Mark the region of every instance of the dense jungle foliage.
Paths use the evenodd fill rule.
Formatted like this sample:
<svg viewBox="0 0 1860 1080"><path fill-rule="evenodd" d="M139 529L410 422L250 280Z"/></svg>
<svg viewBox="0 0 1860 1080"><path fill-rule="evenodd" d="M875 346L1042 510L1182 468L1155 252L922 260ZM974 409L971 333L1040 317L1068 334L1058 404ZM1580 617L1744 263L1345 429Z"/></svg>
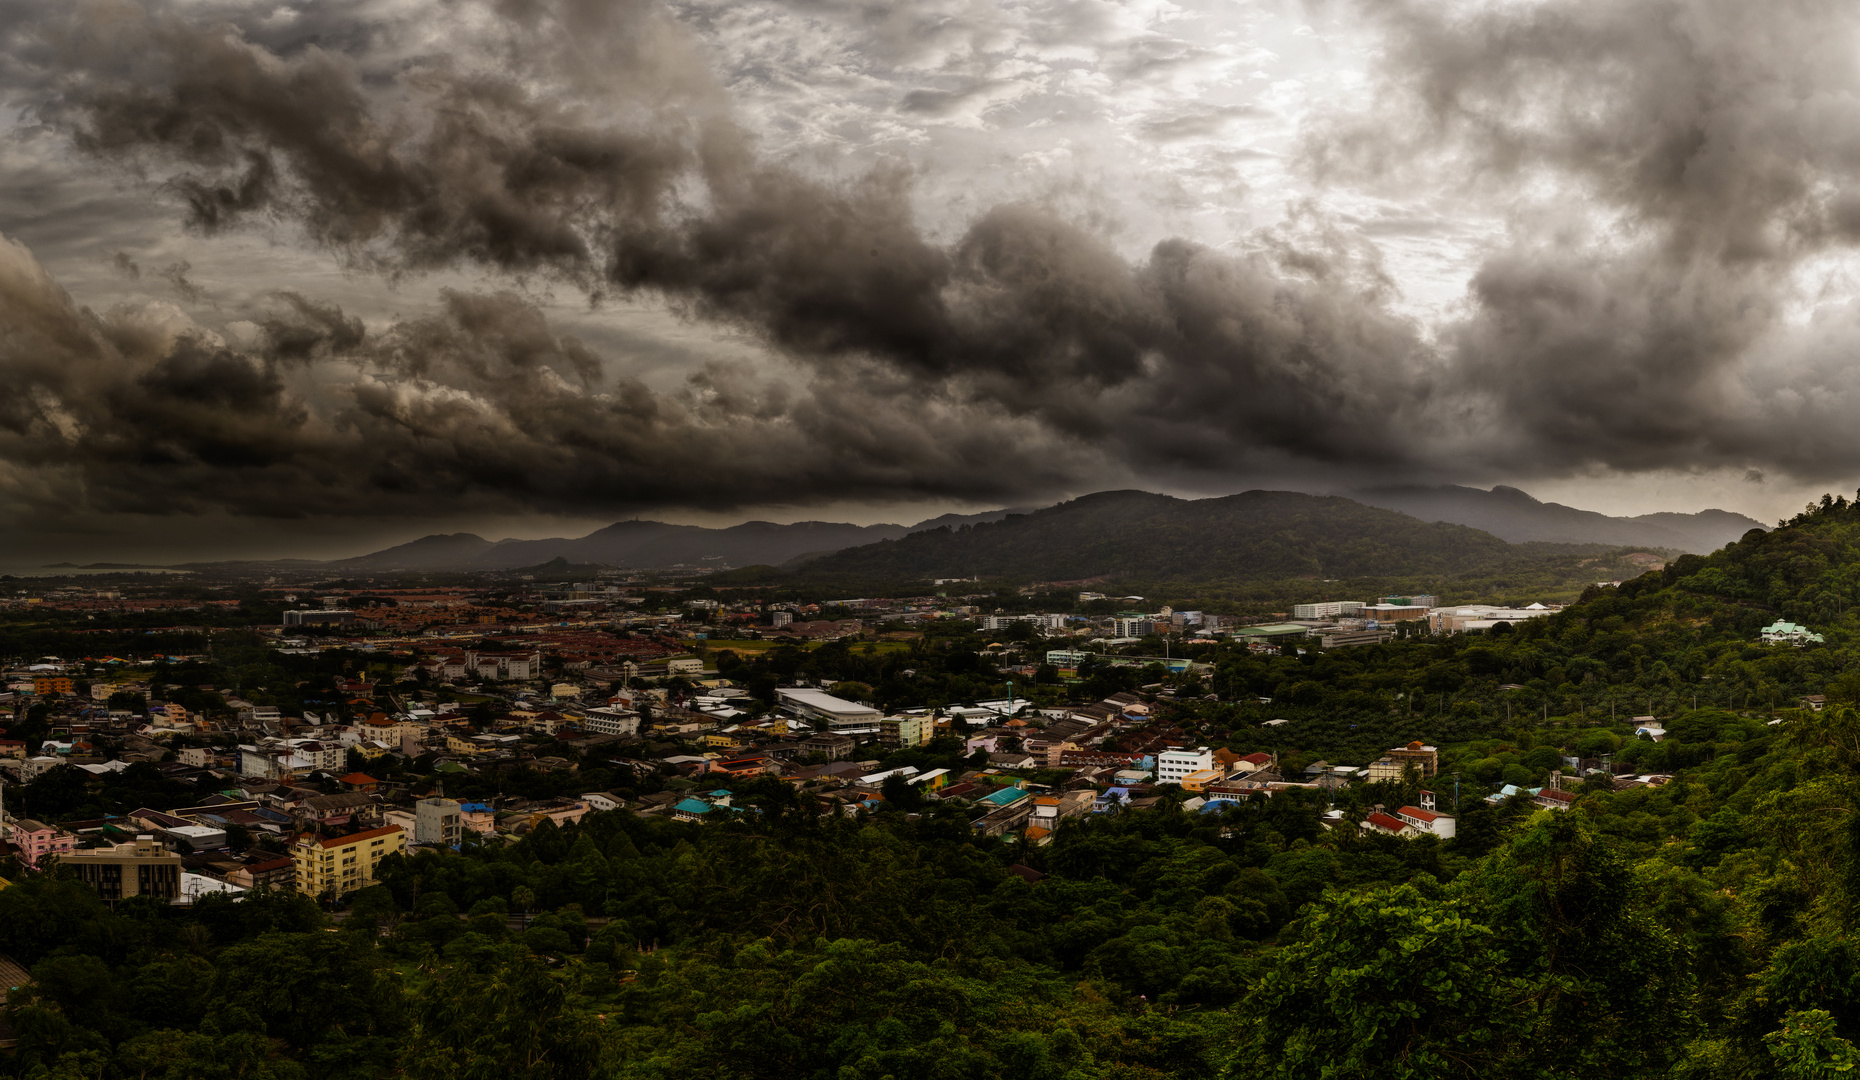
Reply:
<svg viewBox="0 0 1860 1080"><path fill-rule="evenodd" d="M1838 708L1791 719L1778 734L1727 742L1662 788L1585 791L1572 812L1536 811L1522 799L1466 807L1456 840L1398 839L1319 827L1323 802L1293 793L1205 815L1165 806L1065 822L1047 847L976 837L953 806L844 818L768 778L740 784L733 820L689 824L610 811L561 830L544 824L519 842L395 858L339 919L294 894L206 899L190 910L129 901L110 910L74 881L32 876L0 891L0 950L32 972L7 1011L19 1042L0 1068L16 1077L1062 1077L1300 1077L1825 1076L1860 1040L1860 836L1850 810L1860 790L1860 715Z"/></svg>

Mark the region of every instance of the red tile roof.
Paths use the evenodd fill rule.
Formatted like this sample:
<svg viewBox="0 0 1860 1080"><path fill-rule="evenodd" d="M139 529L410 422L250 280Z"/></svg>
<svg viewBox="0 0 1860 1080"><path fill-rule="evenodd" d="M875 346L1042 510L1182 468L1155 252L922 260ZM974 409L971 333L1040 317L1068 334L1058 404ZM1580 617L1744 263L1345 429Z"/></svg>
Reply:
<svg viewBox="0 0 1860 1080"><path fill-rule="evenodd" d="M1365 819L1365 823L1390 832L1399 832L1409 827L1406 823L1385 813L1379 811L1370 813Z"/></svg>
<svg viewBox="0 0 1860 1080"><path fill-rule="evenodd" d="M380 836L402 833L403 829L396 825L390 825L338 838L314 841L317 845L326 849L348 846L360 841L373 839Z"/></svg>

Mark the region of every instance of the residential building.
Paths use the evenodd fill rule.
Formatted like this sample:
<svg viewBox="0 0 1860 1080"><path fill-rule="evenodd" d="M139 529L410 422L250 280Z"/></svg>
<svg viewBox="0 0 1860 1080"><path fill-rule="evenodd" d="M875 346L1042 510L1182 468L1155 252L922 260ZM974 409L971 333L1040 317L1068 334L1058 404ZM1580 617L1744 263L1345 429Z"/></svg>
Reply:
<svg viewBox="0 0 1860 1080"><path fill-rule="evenodd" d="M685 798L677 803L673 808L672 815L675 820L690 822L699 821L712 810L711 804L696 798Z"/></svg>
<svg viewBox="0 0 1860 1080"><path fill-rule="evenodd" d="M879 744L889 748L906 748L922 746L930 742L935 730L935 717L924 715L904 715L884 717L879 722Z"/></svg>
<svg viewBox="0 0 1860 1080"><path fill-rule="evenodd" d="M299 828L317 828L338 829L352 827L371 827L379 823L381 808L374 796L358 791L327 795L317 795L304 800L291 809Z"/></svg>
<svg viewBox="0 0 1860 1080"><path fill-rule="evenodd" d="M1166 750L1157 756L1157 782L1162 783L1179 783L1190 774L1211 770L1213 766L1213 753L1208 747L1200 747L1193 750L1183 749Z"/></svg>
<svg viewBox="0 0 1860 1080"><path fill-rule="evenodd" d="M633 736L638 734L641 718L638 712L629 709L612 707L600 707L586 710L582 722L583 728L592 734L624 736Z"/></svg>
<svg viewBox="0 0 1860 1080"><path fill-rule="evenodd" d="M463 803L461 807L461 820L463 827L481 835L490 836L496 833L495 811L487 804L479 803Z"/></svg>
<svg viewBox="0 0 1860 1080"><path fill-rule="evenodd" d="M1407 825L1415 834L1428 833L1439 837L1444 840L1454 838L1456 830L1456 819L1430 809L1412 806L1403 806L1396 811L1396 816Z"/></svg>
<svg viewBox="0 0 1860 1080"><path fill-rule="evenodd" d="M420 844L434 844L455 847L459 844L463 828L461 804L454 800L438 797L419 800L416 804L416 821L414 842Z"/></svg>
<svg viewBox="0 0 1860 1080"><path fill-rule="evenodd" d="M25 759L18 771L22 782L28 783L64 763L59 758L48 755L41 755Z"/></svg>
<svg viewBox="0 0 1860 1080"><path fill-rule="evenodd" d="M1780 619L1761 630L1761 641L1765 644L1784 644L1800 647L1813 643L1819 644L1824 640L1822 635L1810 632L1806 627Z"/></svg>
<svg viewBox="0 0 1860 1080"><path fill-rule="evenodd" d="M1121 617L1114 620L1114 636L1121 638L1139 638L1157 632L1157 623L1149 617Z"/></svg>
<svg viewBox="0 0 1860 1080"><path fill-rule="evenodd" d="M1217 769L1207 769L1188 773L1180 778L1177 782L1185 791L1194 792L1200 792L1207 786L1218 782L1224 778L1222 772Z"/></svg>
<svg viewBox="0 0 1860 1080"><path fill-rule="evenodd" d="M850 735L829 733L821 733L804 740L800 745L802 754L822 754L830 761L842 760L851 757L857 746L857 740Z"/></svg>
<svg viewBox="0 0 1860 1080"><path fill-rule="evenodd" d="M18 858L24 865L37 868L44 857L72 851L75 846L75 837L53 826L33 819L19 818L13 822L11 839L18 849Z"/></svg>
<svg viewBox="0 0 1860 1080"><path fill-rule="evenodd" d="M166 850L151 836L139 836L136 840L104 848L60 852L56 856L57 863L72 869L75 878L96 892L100 898L110 902L147 894L171 902L179 897L183 856Z"/></svg>
<svg viewBox="0 0 1860 1080"><path fill-rule="evenodd" d="M1571 792L1550 788L1542 788L1534 795L1533 802L1539 807L1557 810L1569 810L1573 805L1577 796Z"/></svg>
<svg viewBox="0 0 1860 1080"><path fill-rule="evenodd" d="M312 897L342 896L373 884L380 861L389 854L405 853L407 836L399 826L388 825L347 836L325 840L307 834L300 837L293 846L298 891Z"/></svg>
<svg viewBox="0 0 1860 1080"><path fill-rule="evenodd" d="M1431 778L1436 774L1438 763L1438 752L1436 747L1424 745L1417 740L1404 747L1393 748L1381 759L1368 766L1366 779L1370 782L1402 779L1408 766L1412 763L1421 778Z"/></svg>
<svg viewBox="0 0 1860 1080"><path fill-rule="evenodd" d="M355 621L354 611L336 610L288 610L283 612L282 623L283 627L327 625L349 625Z"/></svg>
<svg viewBox="0 0 1860 1080"><path fill-rule="evenodd" d="M248 863L225 876L229 884L252 890L292 890L295 884L295 861L288 855Z"/></svg>

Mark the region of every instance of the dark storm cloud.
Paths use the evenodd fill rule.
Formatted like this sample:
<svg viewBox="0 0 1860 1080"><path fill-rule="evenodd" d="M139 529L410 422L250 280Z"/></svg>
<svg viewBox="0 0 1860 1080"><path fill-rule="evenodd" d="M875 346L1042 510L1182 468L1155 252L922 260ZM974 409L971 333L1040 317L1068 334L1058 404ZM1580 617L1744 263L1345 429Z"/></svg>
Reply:
<svg viewBox="0 0 1860 1080"><path fill-rule="evenodd" d="M44 460L81 472L92 497L110 505L240 506L270 513L379 513L465 504L569 511L670 502L705 505L904 496L1007 497L1104 484L1107 475L1232 477L1307 469L1371 480L1727 466L1814 479L1852 467L1860 445L1845 419L1860 402L1848 358L1860 340L1860 309L1832 304L1801 320L1803 268L1860 238L1860 86L1840 4L1562 0L1445 15L1436 5L1373 4L1389 45L1375 109L1316 131L1309 159L1319 174L1461 186L1471 200L1509 214L1509 239L1472 276L1468 315L1429 339L1389 308L1398 293L1372 245L1309 205L1238 252L1166 240L1133 264L1097 237L1031 205L994 207L945 244L918 227L902 166L830 183L772 163L738 125L689 40L650 3L506 2L452 53L425 56L344 6L302 11L293 32L154 6L83 5L7 31L46 122L104 161L139 169L179 201L202 233L286 220L361 270L392 275L459 267L611 295L659 296L686 315L751 333L801 365L796 385L743 369L705 368L670 396L623 377L512 294L453 294L441 313L372 335L334 307L281 293L246 352L127 313L72 317L97 388L44 372L21 353L24 395L1 407L0 428L24 432L4 461ZM922 91L904 109L955 111L960 93ZM1214 131L1222 115L1149 132L1170 139ZM1420 232L1423 219L1396 218L1382 232Z"/></svg>
<svg viewBox="0 0 1860 1080"><path fill-rule="evenodd" d="M439 514L468 510L600 510L659 505L733 506L781 496L807 502L840 496L1007 494L1016 489L1000 462L1019 461L1033 482L1055 483L1072 463L1051 459L1004 415L983 424L934 400L914 399L882 372L849 365L833 385L793 390L740 371L707 368L674 394L658 393L632 379L604 380L601 359L575 338L554 332L532 303L514 294L447 293L442 311L370 334L338 308L282 293L242 348L199 326L172 306L122 307L101 315L77 307L21 246L0 239L0 496L15 514L236 512L256 516Z"/></svg>
<svg viewBox="0 0 1860 1080"><path fill-rule="evenodd" d="M1645 3L1550 0L1467 10L1402 2L1364 7L1389 32L1382 91L1373 114L1328 125L1316 141L1314 159L1325 175L1392 176L1420 183L1471 176L1470 190L1512 202L1510 243L1487 258L1471 281L1472 316L1445 332L1455 384L1466 387L1489 426L1492 464L1548 472L1597 464L1623 469L1763 466L1810 480L1851 472L1860 450L1841 416L1856 404L1854 373L1834 358L1855 344L1852 312L1834 303L1806 327L1790 323L1791 306L1805 303L1804 271L1812 259L1851 251L1860 196L1860 100L1852 5L1814 0L1749 5L1721 0L1655 0Z"/></svg>
<svg viewBox="0 0 1860 1080"><path fill-rule="evenodd" d="M438 322L406 324L370 347L378 361L343 423L368 427L380 464L367 472L374 489L444 498L493 491L555 507L618 499L674 498L720 505L746 499L861 496L883 475L903 494L1003 494L1102 483L1114 472L1156 468L1231 474L1261 462L1319 462L1372 472L1412 464L1402 430L1429 406L1428 358L1411 324L1385 310L1386 281L1356 252L1330 242L1267 236L1249 253L1221 254L1185 241L1165 241L1134 266L1095 237L1031 206L1004 206L984 214L953 244L932 242L912 219L907 173L890 167L842 184L811 179L762 159L680 34L649 4L505 4L492 66L443 56L407 63L390 78L363 78L363 61L315 43L278 54L229 23L203 24L163 10L96 5L47 23L35 48L65 56L65 74L40 114L100 158L146 169L188 206L195 228L214 233L255 217L291 219L358 266L396 273L459 265L570 282L597 298L613 292L659 295L690 316L749 330L812 370L810 385L782 405L780 456L750 442L686 466L647 452L723 408L767 423L773 399L739 375L703 374L711 391L689 415L637 387L596 395L597 362L528 316L486 300L455 299ZM322 348L318 319L299 309L288 328L266 327L277 360ZM925 403L945 412L957 435L942 450L913 435ZM448 392L467 385L499 402L496 423ZM611 461L659 461L664 480L610 474ZM437 463L416 451L433 441L471 448ZM528 450L478 453L496 429ZM1014 450L1014 470L986 455Z"/></svg>

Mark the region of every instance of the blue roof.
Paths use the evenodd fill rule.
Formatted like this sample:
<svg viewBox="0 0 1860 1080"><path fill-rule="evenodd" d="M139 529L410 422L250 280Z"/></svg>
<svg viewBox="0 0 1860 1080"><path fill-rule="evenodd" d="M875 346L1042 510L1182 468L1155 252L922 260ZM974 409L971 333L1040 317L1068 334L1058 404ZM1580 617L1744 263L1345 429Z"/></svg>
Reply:
<svg viewBox="0 0 1860 1080"><path fill-rule="evenodd" d="M686 813L701 814L707 813L713 808L710 804L694 798L686 798L676 805L675 810Z"/></svg>

